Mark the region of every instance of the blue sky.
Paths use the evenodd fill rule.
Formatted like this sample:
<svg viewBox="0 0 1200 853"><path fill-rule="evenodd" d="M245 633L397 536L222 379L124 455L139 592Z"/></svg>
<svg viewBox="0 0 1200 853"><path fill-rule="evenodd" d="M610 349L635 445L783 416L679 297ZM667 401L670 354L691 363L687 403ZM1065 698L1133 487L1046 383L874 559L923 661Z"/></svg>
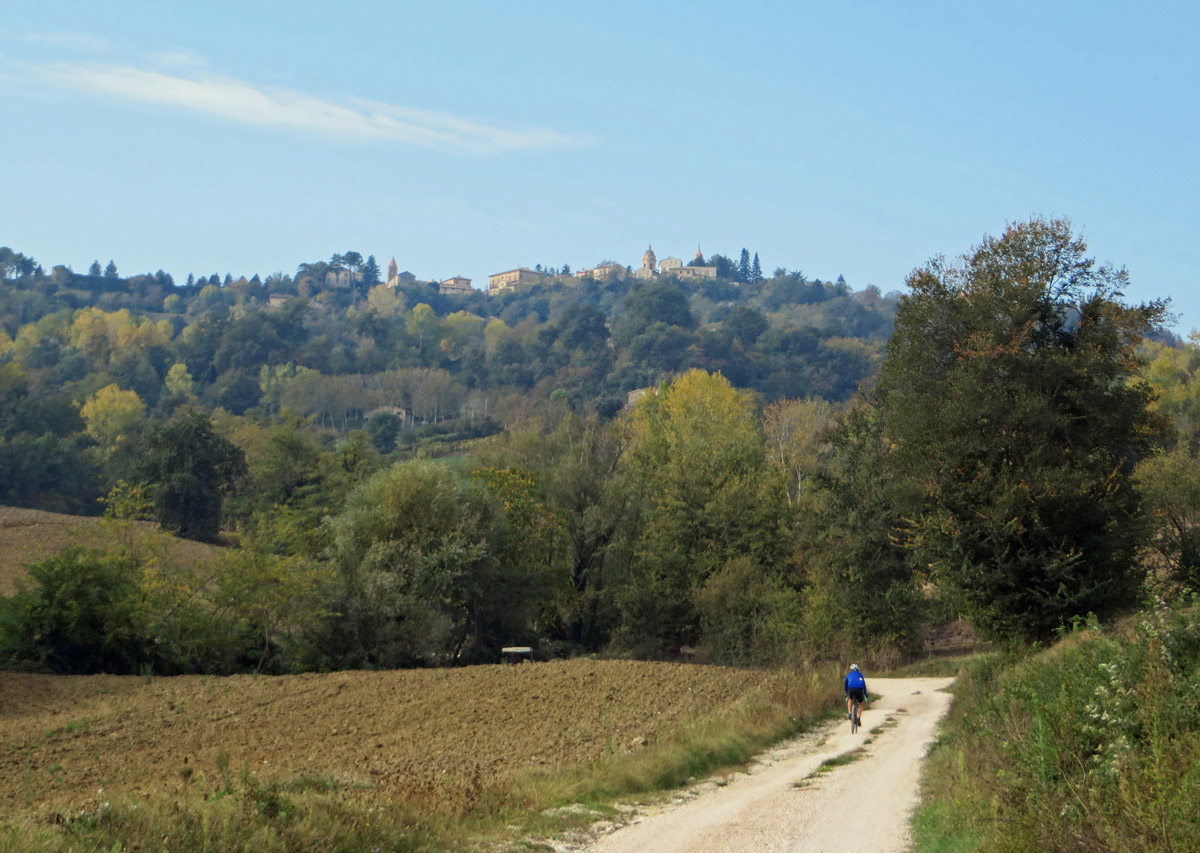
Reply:
<svg viewBox="0 0 1200 853"><path fill-rule="evenodd" d="M1200 58L1193 44L1200 20L1195 4L1060 3L556 2L223 2L186 4L7 0L0 21L0 102L7 120L0 145L0 242L48 265L115 261L122 275L165 269L181 282L189 274L269 274L352 249L432 279L465 274L481 286L489 273L538 263L581 268L608 258L636 266L649 242L659 256L756 251L766 272L781 266L828 280L842 273L852 286L900 290L907 272L935 254L957 255L1011 222L1037 215L1068 217L1099 259L1129 268L1132 302L1170 296L1181 334L1199 326L1200 208Z"/></svg>

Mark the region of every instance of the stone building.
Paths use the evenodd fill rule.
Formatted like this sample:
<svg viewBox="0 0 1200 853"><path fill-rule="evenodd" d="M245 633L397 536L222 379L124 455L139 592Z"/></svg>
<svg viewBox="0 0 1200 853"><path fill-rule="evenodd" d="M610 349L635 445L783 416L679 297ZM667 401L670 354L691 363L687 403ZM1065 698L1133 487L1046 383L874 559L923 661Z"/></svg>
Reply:
<svg viewBox="0 0 1200 853"><path fill-rule="evenodd" d="M716 267L708 266L680 266L672 271L672 274L681 278L717 278L717 271Z"/></svg>
<svg viewBox="0 0 1200 853"><path fill-rule="evenodd" d="M471 279L460 276L455 276L442 281L439 285L439 291L446 293L471 293L475 291L472 286Z"/></svg>
<svg viewBox="0 0 1200 853"><path fill-rule="evenodd" d="M641 279L650 279L659 276L657 260L651 244L643 256L641 268L634 271L634 277Z"/></svg>
<svg viewBox="0 0 1200 853"><path fill-rule="evenodd" d="M416 282L416 276L408 271L399 271L396 259L393 257L390 262L387 269L387 285L394 288L404 284L412 284Z"/></svg>
<svg viewBox="0 0 1200 853"><path fill-rule="evenodd" d="M672 257L665 258L661 263L657 263L656 257L651 245L643 256L641 268L634 272L634 276L639 279L651 279L664 275L672 275L683 278L715 278L717 273L716 267L704 265L690 266L685 266L680 259ZM703 261L703 255L699 247L694 258Z"/></svg>
<svg viewBox="0 0 1200 853"><path fill-rule="evenodd" d="M488 291L491 295L497 293L519 284L526 284L539 282L544 279L544 274L527 268L518 268L512 270L490 275Z"/></svg>
<svg viewBox="0 0 1200 853"><path fill-rule="evenodd" d="M623 280L627 277L628 271L626 267L611 261L603 261L594 268L578 270L577 277L582 278L591 278L599 280L606 280L610 279Z"/></svg>

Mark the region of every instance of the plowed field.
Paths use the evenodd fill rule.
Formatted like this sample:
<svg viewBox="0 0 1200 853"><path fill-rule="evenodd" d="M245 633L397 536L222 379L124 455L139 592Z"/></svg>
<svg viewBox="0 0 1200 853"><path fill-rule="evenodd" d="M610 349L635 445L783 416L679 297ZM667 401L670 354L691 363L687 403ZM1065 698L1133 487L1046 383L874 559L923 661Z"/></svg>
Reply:
<svg viewBox="0 0 1200 853"><path fill-rule="evenodd" d="M308 674L279 677L189 677L48 676L0 672L0 812L94 799L102 787L107 794L179 791L184 785L218 787L223 775L247 771L267 779L328 778L347 787L352 796L416 798L450 803L522 770L585 763L616 750L637 749L692 717L731 709L750 694L772 688L776 675L696 665L615 661L571 661L441 670Z"/></svg>

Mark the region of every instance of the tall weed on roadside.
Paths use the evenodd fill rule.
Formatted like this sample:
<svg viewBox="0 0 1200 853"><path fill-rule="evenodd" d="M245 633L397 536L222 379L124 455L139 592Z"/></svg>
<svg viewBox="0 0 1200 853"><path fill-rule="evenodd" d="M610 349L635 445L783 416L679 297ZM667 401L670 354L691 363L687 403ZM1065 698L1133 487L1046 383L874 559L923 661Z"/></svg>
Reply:
<svg viewBox="0 0 1200 853"><path fill-rule="evenodd" d="M1068 631L1054 648L1021 658L990 656L969 665L956 686L956 705L932 754L926 778L927 798L915 822L918 850L1200 850L1200 818L1194 805L1200 796L1200 711L1195 700L1200 690L1200 608L1195 597L1170 606L1152 585L1137 625L1119 634L1106 634L1094 620Z"/></svg>

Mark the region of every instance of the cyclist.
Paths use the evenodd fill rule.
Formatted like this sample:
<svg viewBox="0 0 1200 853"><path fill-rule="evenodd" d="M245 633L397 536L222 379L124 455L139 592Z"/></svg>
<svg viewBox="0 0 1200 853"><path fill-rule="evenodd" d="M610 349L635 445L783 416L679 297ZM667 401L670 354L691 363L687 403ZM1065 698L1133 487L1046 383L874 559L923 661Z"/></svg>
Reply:
<svg viewBox="0 0 1200 853"><path fill-rule="evenodd" d="M867 696L867 687L864 677L856 664L852 664L844 680L844 689L846 696L846 705L849 719L853 720L852 700L857 699L861 707L865 707Z"/></svg>

